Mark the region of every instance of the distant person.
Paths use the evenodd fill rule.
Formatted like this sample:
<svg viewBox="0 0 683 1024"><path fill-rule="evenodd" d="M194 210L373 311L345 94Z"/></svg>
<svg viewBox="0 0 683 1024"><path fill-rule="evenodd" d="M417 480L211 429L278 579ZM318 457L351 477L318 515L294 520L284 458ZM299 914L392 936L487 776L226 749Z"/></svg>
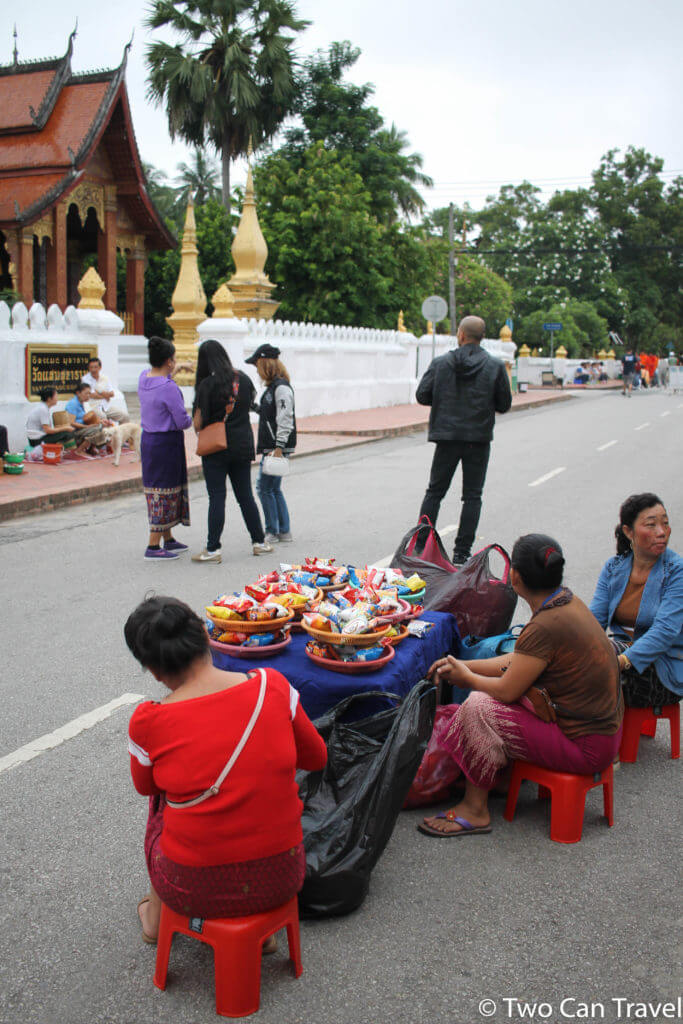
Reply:
<svg viewBox="0 0 683 1024"><path fill-rule="evenodd" d="M647 492L630 496L621 506L616 530L617 554L607 561L601 572L590 608L602 627L610 631L620 666L625 704L635 707L651 707L680 702L683 695L683 558L668 547L671 529L665 507L657 495Z"/></svg>
<svg viewBox="0 0 683 1024"><path fill-rule="evenodd" d="M169 340L151 336L147 345L151 369L142 371L138 384L142 428L141 455L143 485L146 499L149 525L149 541L144 557L150 559L170 559L187 550L187 546L173 538L172 530L178 523L189 527L190 517L184 432L193 422L185 407L182 392L173 379L173 374L184 369L192 370L191 365L175 363L175 347Z"/></svg>
<svg viewBox="0 0 683 1024"><path fill-rule="evenodd" d="M103 426L110 426L114 423L107 418L102 418L97 412L88 410L86 406L91 396L90 386L80 381L74 388L74 396L65 404L65 411L69 414L74 430L73 436L81 450L86 447L83 442L87 442L87 449L90 454L103 454L107 443L103 430Z"/></svg>
<svg viewBox="0 0 683 1024"><path fill-rule="evenodd" d="M217 340L209 339L201 343L198 350L193 411L193 423L197 431L224 420L227 448L202 457L203 472L209 498L207 543L205 549L191 557L194 562L221 563L221 539L225 522L226 478L229 478L232 490L251 538L253 554L257 555L272 552L272 545L264 543L264 531L259 510L253 495L251 481L251 465L255 456L254 438L249 416L256 394L253 383L246 373L234 369L230 359L223 346Z"/></svg>
<svg viewBox="0 0 683 1024"><path fill-rule="evenodd" d="M98 412L103 416L117 423L124 423L131 422L125 407L125 399L122 393L114 388L111 384L108 377L102 372L102 363L98 357L93 357L88 364L88 372L83 376L82 381L91 387L91 403L96 404Z"/></svg>
<svg viewBox="0 0 683 1024"><path fill-rule="evenodd" d="M267 385L260 400L257 451L262 457L257 484L257 490L264 514L267 544L292 542L289 511L282 489L282 476L263 473L263 458L267 455L287 459L294 451L297 441L294 393L286 367L279 359L280 350L265 342L245 362L256 366L259 377Z"/></svg>
<svg viewBox="0 0 683 1024"><path fill-rule="evenodd" d="M9 452L8 437L8 430L4 425L0 425L0 458Z"/></svg>
<svg viewBox="0 0 683 1024"><path fill-rule="evenodd" d="M55 444L62 444L75 439L75 428L73 424L55 427L53 423L53 415L52 411L58 400L58 390L52 386L39 391L40 402L32 406L26 421L26 429L28 441L31 447L36 447L45 442Z"/></svg>
<svg viewBox="0 0 683 1024"><path fill-rule="evenodd" d="M637 360L632 348L630 346L621 358L622 366L622 394L630 396L632 391L636 369Z"/></svg>
<svg viewBox="0 0 683 1024"><path fill-rule="evenodd" d="M457 333L459 347L433 360L417 386L416 399L421 404L431 406L428 440L436 444L428 486L420 511L436 525L441 503L449 488L458 465L462 463L462 509L452 562L461 566L470 556L481 512L483 490L490 452L496 412L505 413L510 409L512 399L508 375L504 364L487 353L480 344L485 332L485 322L477 316L467 316L460 322Z"/></svg>

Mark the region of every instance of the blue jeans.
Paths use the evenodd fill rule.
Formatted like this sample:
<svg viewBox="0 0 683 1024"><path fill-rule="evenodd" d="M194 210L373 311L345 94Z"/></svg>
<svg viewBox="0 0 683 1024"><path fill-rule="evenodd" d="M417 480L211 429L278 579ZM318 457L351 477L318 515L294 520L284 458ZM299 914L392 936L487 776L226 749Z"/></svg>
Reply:
<svg viewBox="0 0 683 1024"><path fill-rule="evenodd" d="M287 503L282 492L282 477L263 474L261 461L256 487L263 509L266 533L276 535L290 533L290 521Z"/></svg>

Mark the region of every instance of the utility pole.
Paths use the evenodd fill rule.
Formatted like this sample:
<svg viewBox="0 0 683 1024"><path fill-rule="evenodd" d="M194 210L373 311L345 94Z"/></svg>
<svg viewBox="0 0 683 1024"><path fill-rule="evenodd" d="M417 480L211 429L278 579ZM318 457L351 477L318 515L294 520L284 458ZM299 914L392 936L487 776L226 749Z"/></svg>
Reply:
<svg viewBox="0 0 683 1024"><path fill-rule="evenodd" d="M448 227L449 235L449 306L450 332L451 336L455 336L456 330L455 279L455 269L454 240L454 207L452 201L449 205L449 223Z"/></svg>

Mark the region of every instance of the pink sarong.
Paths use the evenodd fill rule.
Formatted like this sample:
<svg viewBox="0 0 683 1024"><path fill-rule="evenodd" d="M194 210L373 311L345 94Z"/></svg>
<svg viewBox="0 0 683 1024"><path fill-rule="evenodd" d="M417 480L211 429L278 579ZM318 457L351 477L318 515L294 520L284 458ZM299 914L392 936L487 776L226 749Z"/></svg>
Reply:
<svg viewBox="0 0 683 1024"><path fill-rule="evenodd" d="M513 760L526 760L553 770L581 774L592 774L603 771L614 759L620 746L621 728L613 735L590 734L571 739L565 735L557 724L545 722L521 703L505 704L483 693L473 692L455 713L449 732L441 739L442 745L459 766L466 777L477 787L490 790L496 784L500 772Z"/></svg>

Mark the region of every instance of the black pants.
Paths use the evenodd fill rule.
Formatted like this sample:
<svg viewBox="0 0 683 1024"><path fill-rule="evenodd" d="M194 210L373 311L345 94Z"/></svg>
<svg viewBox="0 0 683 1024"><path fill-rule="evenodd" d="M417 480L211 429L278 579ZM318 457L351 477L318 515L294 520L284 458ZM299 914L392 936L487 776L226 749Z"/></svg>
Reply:
<svg viewBox="0 0 683 1024"><path fill-rule="evenodd" d="M0 457L9 452L8 439L8 432L6 426L0 426Z"/></svg>
<svg viewBox="0 0 683 1024"><path fill-rule="evenodd" d="M207 550L214 551L221 548L221 537L225 522L225 504L227 491L226 478L230 479L233 492L241 511L244 521L253 543L261 543L264 539L264 532L258 508L253 495L251 484L251 465L249 461L232 459L227 451L221 451L202 458L203 471L209 497Z"/></svg>
<svg viewBox="0 0 683 1024"><path fill-rule="evenodd" d="M482 494L490 453L490 443L455 441L436 443L429 483L419 515L427 515L435 526L441 503L449 488L458 465L462 461L462 510L454 550L454 557L460 560L468 558L474 541L482 507Z"/></svg>

